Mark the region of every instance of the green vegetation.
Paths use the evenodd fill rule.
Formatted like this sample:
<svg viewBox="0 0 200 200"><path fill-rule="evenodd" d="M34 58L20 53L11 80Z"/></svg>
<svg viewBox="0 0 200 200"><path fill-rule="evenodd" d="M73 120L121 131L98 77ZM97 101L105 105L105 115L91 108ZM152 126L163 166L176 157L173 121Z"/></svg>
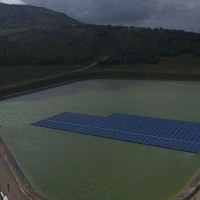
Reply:
<svg viewBox="0 0 200 200"><path fill-rule="evenodd" d="M171 31L160 29L151 30L142 28L140 29L133 28L129 29L125 27L118 27L96 26L90 25L70 26L64 27L61 25L56 27L36 27L33 29L20 30L22 34L17 33L12 35L10 31L7 38L5 34L0 40L0 64L14 65L19 64L32 64L36 65L41 64L74 64L86 62L97 56L107 55L112 56L108 64L133 64L142 63L155 64L159 62L161 56L177 56L183 54L189 54L198 56L200 52L200 34L190 33L182 31ZM0 35L3 35L3 34L0 29Z"/></svg>
<svg viewBox="0 0 200 200"><path fill-rule="evenodd" d="M200 51L200 34L176 30L155 29L118 26L103 26L84 24L71 18L64 14L48 10L48 9L31 6L13 5L0 4L0 85L9 84L34 78L43 77L47 75L61 71L64 66L84 65L88 64L102 56L111 56L108 60L100 62L101 70L139 70L148 69L153 71L162 69L163 61L166 57L176 60L181 55L185 54L192 55L193 63L199 59ZM191 68L190 63L182 69L182 65L175 67L177 71ZM165 65L164 70L171 70L172 65ZM27 66L21 68L15 66ZM185 58L182 57L184 63Z"/></svg>
<svg viewBox="0 0 200 200"><path fill-rule="evenodd" d="M12 84L28 81L34 79L38 79L43 78L49 76L56 75L61 73L65 73L82 68L82 66L80 65L53 65L45 66L47 65L43 65L41 66L20 66L10 67L4 66L6 67L0 67L0 87L6 86Z"/></svg>
<svg viewBox="0 0 200 200"><path fill-rule="evenodd" d="M0 64L14 65L19 64L68 64L81 63L89 60L95 56L100 55L107 55L111 56L110 63L114 64L118 63L125 64L148 63L152 64L159 63L159 56L175 56L183 54L191 54L197 56L200 54L200 34L174 30L142 28L118 26L107 26L87 25L71 18L64 14L41 8L31 6L13 5L0 4Z"/></svg>
<svg viewBox="0 0 200 200"><path fill-rule="evenodd" d="M200 58L190 55L180 55L182 56L170 57L160 57L159 59L159 63L157 64L143 64L145 63L131 64L111 63L110 64L109 58L106 62L102 61L95 67L89 70L96 71L110 71L137 72L150 72L175 73L200 73Z"/></svg>

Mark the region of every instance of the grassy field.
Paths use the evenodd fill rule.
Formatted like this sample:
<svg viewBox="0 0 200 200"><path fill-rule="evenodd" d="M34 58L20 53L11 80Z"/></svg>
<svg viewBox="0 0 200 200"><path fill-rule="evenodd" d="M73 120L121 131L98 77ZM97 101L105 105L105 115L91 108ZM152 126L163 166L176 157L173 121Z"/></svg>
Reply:
<svg viewBox="0 0 200 200"><path fill-rule="evenodd" d="M106 72L110 71L119 72L148 72L155 73L159 72L164 73L173 73L177 74L184 73L191 73L195 74L200 73L200 58L184 55L185 56L175 57L162 58L159 64L149 65L145 64L127 65L109 65L105 67L95 66L85 71L92 72ZM17 83L45 77L48 76L55 75L60 73L67 72L82 68L82 65L42 65L40 66L17 66L13 67L4 66L0 66L0 87L3 86Z"/></svg>
<svg viewBox="0 0 200 200"><path fill-rule="evenodd" d="M131 71L129 72L136 71L140 71L149 72L147 71L154 72L161 72L166 73L164 72L181 73L196 73L194 72L200 73L200 58L188 55L181 55L183 56L175 57L171 57L161 58L160 63L158 64L145 64L125 65L121 65L123 64L117 65L108 65L104 67L96 66L96 67L91 69L91 70L100 71Z"/></svg>
<svg viewBox="0 0 200 200"><path fill-rule="evenodd" d="M68 65L70 66L64 65L44 65L40 66L17 66L13 67L3 66L0 67L0 87L13 84L31 80L33 79L37 79L42 78L47 76L56 75L61 73L68 72L78 69L82 68L84 66L80 65Z"/></svg>

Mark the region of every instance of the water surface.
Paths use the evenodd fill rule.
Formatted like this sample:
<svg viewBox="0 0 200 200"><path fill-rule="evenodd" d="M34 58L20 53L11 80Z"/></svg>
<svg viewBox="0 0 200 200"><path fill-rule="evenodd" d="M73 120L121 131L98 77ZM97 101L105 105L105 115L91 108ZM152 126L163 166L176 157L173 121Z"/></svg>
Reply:
<svg viewBox="0 0 200 200"><path fill-rule="evenodd" d="M34 122L60 113L64 111L103 116L118 112L118 113L131 114L146 116L189 121L200 122L200 83L196 82L141 81L94 80L76 83L7 100L0 103L0 119L2 126L0 129L0 136L4 139L20 166L31 182L36 190L51 199L58 200L139 200L147 199L160 200L167 199L177 193L184 188L198 171L200 164L199 155L130 143L114 140L43 128L31 126L30 124Z"/></svg>

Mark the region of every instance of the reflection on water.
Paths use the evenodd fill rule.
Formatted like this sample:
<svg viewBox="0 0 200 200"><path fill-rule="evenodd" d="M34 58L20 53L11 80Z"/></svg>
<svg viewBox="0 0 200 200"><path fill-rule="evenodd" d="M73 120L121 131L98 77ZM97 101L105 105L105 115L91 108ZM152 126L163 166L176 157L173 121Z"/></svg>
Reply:
<svg viewBox="0 0 200 200"><path fill-rule="evenodd" d="M83 200L83 199L92 200L133 200L150 199L158 200L165 199L177 193L187 184L191 177L198 171L200 164L199 155L134 144L113 140L54 130L36 127L29 125L34 122L60 113L65 111L104 116L113 113L122 113L191 121L200 122L200 83L194 82L179 82L137 81L95 80L76 83L4 101L0 103L0 119L2 126L0 129L0 135L5 140L18 162L37 190L54 200L72 199ZM169 186L173 183L173 188Z"/></svg>

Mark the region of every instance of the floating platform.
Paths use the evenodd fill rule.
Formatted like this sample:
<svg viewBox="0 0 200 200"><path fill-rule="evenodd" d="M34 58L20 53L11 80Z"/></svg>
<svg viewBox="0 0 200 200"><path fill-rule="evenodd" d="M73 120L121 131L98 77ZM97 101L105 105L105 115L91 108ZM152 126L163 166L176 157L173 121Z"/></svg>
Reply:
<svg viewBox="0 0 200 200"><path fill-rule="evenodd" d="M198 153L200 150L200 123L188 122L181 121L147 117L132 115L119 114L117 113L104 117L73 113L65 112L58 115L33 123L32 125L66 131L107 138L119 140L129 142L158 147L188 152L193 153Z"/></svg>

